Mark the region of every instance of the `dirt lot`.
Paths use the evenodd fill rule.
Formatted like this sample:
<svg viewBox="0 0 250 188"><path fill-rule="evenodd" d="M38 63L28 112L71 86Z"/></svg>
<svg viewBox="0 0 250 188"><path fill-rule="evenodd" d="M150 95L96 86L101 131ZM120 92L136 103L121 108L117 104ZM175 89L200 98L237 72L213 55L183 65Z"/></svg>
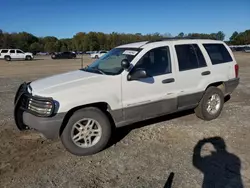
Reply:
<svg viewBox="0 0 250 188"><path fill-rule="evenodd" d="M221 176L225 177L221 182L230 184L232 188L235 181L239 186L239 181L243 181L244 187L250 187L250 113L250 54L239 53L235 55L240 67L241 82L229 101L225 104L224 109L220 117L213 121L205 122L197 118L192 112L180 113L135 124L124 128L118 129L114 136L113 145L96 155L84 157L77 157L66 152L59 140L52 141L41 138L38 134L31 131L25 132L19 132L15 126L13 118L13 100L16 89L23 82L58 73L80 68L81 59L69 60L52 60L40 57L33 61L27 62L22 61L10 62L0 61L0 148L0 187L16 188L27 187L66 187L105 187L109 188L116 187L146 187L159 188L164 187L170 172L174 172L173 188L200 188L205 180L211 182L209 178L214 180ZM193 152L196 145L202 138L210 138L215 136L224 139L227 151L222 151L205 160L201 161L197 164L193 164ZM209 155L213 147L207 143L202 151L202 155ZM234 167L222 166L225 162L232 163ZM90 58L84 58L84 64L91 62ZM236 164L240 162L241 166ZM239 167L241 172L239 175Z"/></svg>

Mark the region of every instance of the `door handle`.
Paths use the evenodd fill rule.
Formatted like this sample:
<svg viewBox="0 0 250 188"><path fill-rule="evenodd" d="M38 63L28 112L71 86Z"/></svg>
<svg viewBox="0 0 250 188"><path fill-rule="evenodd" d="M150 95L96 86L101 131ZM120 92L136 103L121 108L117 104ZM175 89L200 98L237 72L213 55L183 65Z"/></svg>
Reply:
<svg viewBox="0 0 250 188"><path fill-rule="evenodd" d="M202 72L201 75L203 76L211 74L211 72L209 71L204 71L206 72Z"/></svg>
<svg viewBox="0 0 250 188"><path fill-rule="evenodd" d="M162 82L163 84L175 82L175 79L173 78L168 78L170 79L166 79L162 80Z"/></svg>

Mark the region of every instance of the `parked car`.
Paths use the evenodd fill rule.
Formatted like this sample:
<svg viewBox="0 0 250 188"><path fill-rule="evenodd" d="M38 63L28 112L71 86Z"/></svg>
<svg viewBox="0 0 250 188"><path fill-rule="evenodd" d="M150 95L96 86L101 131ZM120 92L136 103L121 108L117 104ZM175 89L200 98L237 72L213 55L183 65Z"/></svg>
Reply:
<svg viewBox="0 0 250 188"><path fill-rule="evenodd" d="M98 51L90 54L91 58L99 59L101 57L108 52L106 51Z"/></svg>
<svg viewBox="0 0 250 188"><path fill-rule="evenodd" d="M245 47L244 51L247 53L250 53L250 47Z"/></svg>
<svg viewBox="0 0 250 188"><path fill-rule="evenodd" d="M71 52L62 52L58 53L52 53L51 56L52 59L69 59L76 58L76 54Z"/></svg>
<svg viewBox="0 0 250 188"><path fill-rule="evenodd" d="M49 55L49 53L47 52L39 52L35 55L41 55L42 56Z"/></svg>
<svg viewBox="0 0 250 188"><path fill-rule="evenodd" d="M183 39L174 38L154 41L148 41L118 46L107 53L104 58L97 60L85 68L45 78L22 84L17 91L15 98L15 108L14 112L16 125L21 130L34 129L49 138L60 137L65 148L74 155L88 155L96 153L104 149L111 138L113 128L128 125L140 121L188 109L193 109L198 117L207 121L215 119L220 115L224 104L224 97L230 95L239 84L238 65L230 48L223 41L198 39Z"/></svg>
<svg viewBox="0 0 250 188"><path fill-rule="evenodd" d="M29 52L26 52L26 53L19 49L0 49L0 59L5 59L6 61L17 60L32 60L33 58L33 54Z"/></svg>

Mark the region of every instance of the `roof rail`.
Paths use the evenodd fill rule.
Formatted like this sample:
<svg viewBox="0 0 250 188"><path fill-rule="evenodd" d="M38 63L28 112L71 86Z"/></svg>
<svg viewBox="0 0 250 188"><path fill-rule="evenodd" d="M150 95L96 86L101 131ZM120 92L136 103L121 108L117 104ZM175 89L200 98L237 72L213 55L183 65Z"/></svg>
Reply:
<svg viewBox="0 0 250 188"><path fill-rule="evenodd" d="M188 36L186 37L166 37L158 39L151 40L147 42L147 44L149 43L163 41L179 40L194 39L204 39L204 40L208 39L213 40L218 40L215 38L210 37L212 38L207 38L203 37L205 38L199 37Z"/></svg>

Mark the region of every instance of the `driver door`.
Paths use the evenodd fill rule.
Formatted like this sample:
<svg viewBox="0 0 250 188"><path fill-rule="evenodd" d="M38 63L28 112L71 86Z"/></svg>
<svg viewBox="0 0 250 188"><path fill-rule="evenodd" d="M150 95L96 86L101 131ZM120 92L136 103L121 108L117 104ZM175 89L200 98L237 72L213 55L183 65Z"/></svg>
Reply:
<svg viewBox="0 0 250 188"><path fill-rule="evenodd" d="M122 99L124 120L133 122L142 120L147 119L172 112L177 110L177 104L175 80L175 74L173 70L173 65L170 50L169 46L163 46L161 47L152 49L145 53L135 65L130 72L123 75L122 80ZM132 74L138 69L144 69L149 76L146 78L142 78L137 80L129 81L127 79L127 74Z"/></svg>

